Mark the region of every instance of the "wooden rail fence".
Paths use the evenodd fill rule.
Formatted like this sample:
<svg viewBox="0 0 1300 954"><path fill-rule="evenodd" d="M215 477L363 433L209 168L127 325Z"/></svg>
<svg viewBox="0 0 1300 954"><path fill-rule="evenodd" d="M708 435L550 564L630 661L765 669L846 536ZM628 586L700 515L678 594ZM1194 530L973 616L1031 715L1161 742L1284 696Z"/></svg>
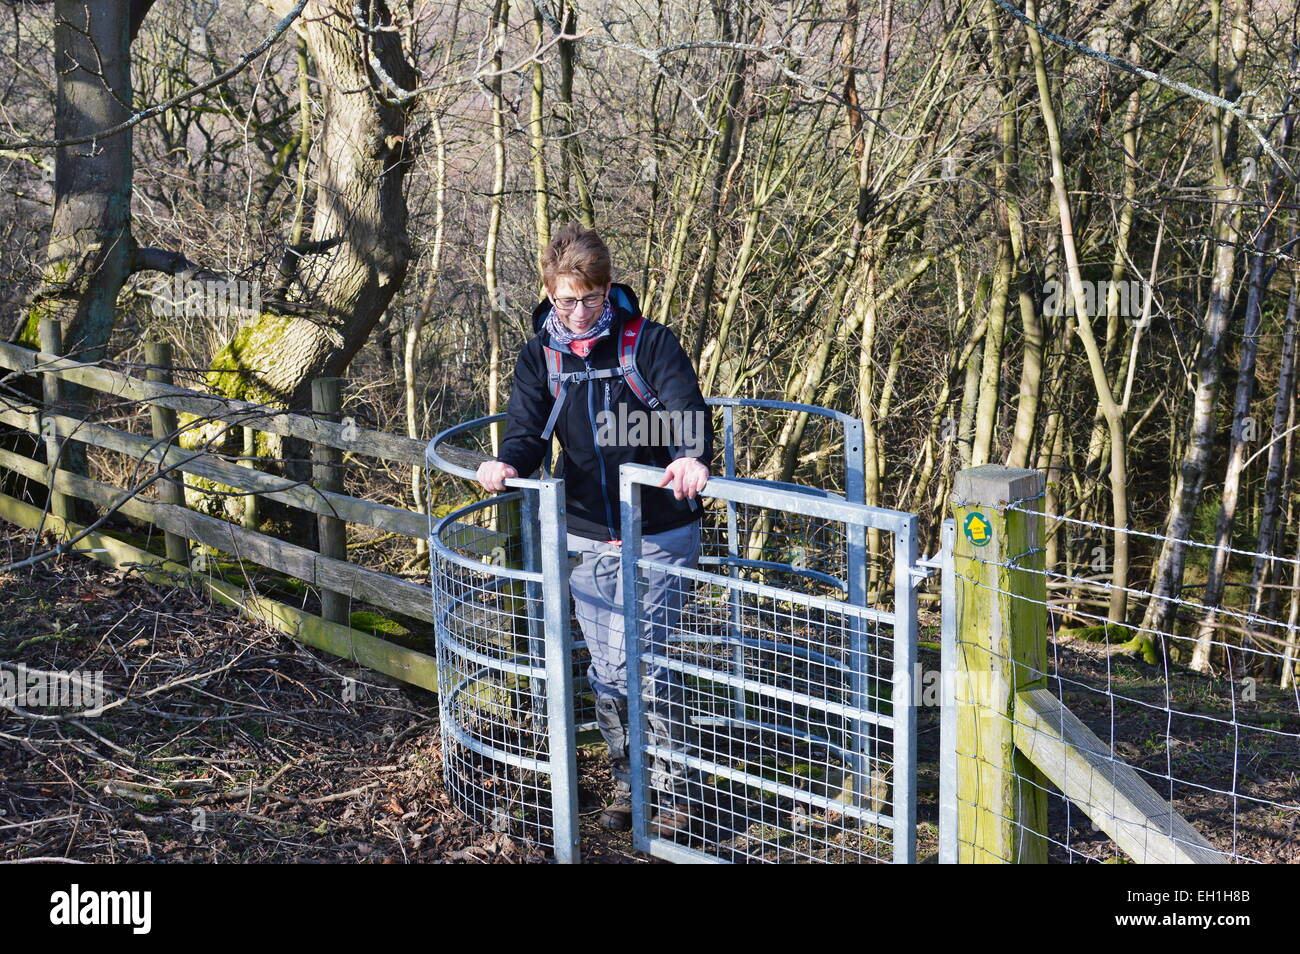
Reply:
<svg viewBox="0 0 1300 954"><path fill-rule="evenodd" d="M315 382L313 415L293 413L183 388L171 383L169 349L153 342L145 350L150 369L145 380L107 367L61 358L58 325L46 319L41 328L42 352L0 342L0 369L40 379L43 402L24 405L18 397L0 396L0 423L33 434L46 448L47 464L0 447L0 467L51 489L46 509L0 493L0 517L31 530L49 530L65 539L86 529L74 519L74 498L146 523L164 532L165 558L104 532L92 532L78 547L110 565L138 564L153 580L183 576L198 580L214 597L274 626L303 642L434 692L437 687L434 657L349 626L349 606L354 600L431 625L434 611L428 585L351 563L347 558L347 525L361 525L419 540L428 537L428 518L424 514L351 496L342 491L342 452L413 466L424 466L425 443L338 420L340 388L337 379ZM317 518L321 547L313 550L188 508L178 474L202 478L312 514ZM235 462L208 448L185 449L177 445L177 413L243 430L243 448L250 449L253 430L298 439L312 446L313 478L310 486L257 470L246 460ZM304 582L320 591L322 615L308 613L189 566L189 541ZM115 452L140 463L138 484L152 477L159 490L156 499L47 463L61 461L71 441ZM85 420L85 412L62 402L66 384L151 407L151 437ZM463 450L457 462L474 467L482 456ZM443 449L452 458L457 449Z"/></svg>

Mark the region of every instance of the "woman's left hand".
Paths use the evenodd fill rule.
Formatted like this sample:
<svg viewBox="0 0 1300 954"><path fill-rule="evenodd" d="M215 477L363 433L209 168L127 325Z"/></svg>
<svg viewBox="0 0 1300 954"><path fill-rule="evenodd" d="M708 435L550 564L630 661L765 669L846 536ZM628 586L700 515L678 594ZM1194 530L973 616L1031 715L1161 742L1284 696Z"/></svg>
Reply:
<svg viewBox="0 0 1300 954"><path fill-rule="evenodd" d="M694 499L705 487L710 476L708 468L697 458L685 457L674 460L666 467L664 478L659 485L660 487L671 486L676 499Z"/></svg>

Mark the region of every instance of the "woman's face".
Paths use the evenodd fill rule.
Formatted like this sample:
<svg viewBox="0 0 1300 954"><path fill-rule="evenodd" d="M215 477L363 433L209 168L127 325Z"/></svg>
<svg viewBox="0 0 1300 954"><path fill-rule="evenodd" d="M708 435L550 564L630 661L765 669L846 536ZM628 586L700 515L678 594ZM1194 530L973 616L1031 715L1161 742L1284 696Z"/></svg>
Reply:
<svg viewBox="0 0 1300 954"><path fill-rule="evenodd" d="M566 312L557 306L556 311L561 321L570 331L580 334L591 329L598 319L603 309L606 297L610 290L610 283L593 289L570 278L561 276L556 278L554 287L548 295L553 304L564 299L580 299L598 294L601 299L593 306L588 306L579 300L571 311Z"/></svg>

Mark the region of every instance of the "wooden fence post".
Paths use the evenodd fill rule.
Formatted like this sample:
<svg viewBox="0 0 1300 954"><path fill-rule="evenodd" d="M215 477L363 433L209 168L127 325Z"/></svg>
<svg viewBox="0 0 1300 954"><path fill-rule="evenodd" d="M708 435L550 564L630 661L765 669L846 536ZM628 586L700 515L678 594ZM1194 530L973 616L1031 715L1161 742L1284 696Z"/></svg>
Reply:
<svg viewBox="0 0 1300 954"><path fill-rule="evenodd" d="M48 486L50 497L49 512L67 522L75 519L75 498L54 490L63 444L54 427L53 418L43 418L42 429L47 458ZM44 317L38 323L38 338L41 351L50 355L61 356L63 351L62 332L60 324L52 317ZM50 415L67 411L62 406L62 382L54 374L46 373L41 375L42 394L46 413ZM65 469L68 462L63 461Z"/></svg>
<svg viewBox="0 0 1300 954"><path fill-rule="evenodd" d="M1036 471L984 464L958 473L951 496L955 521L956 662L953 691L956 708L958 861L962 863L1046 863L1047 780L1015 746L1016 693L1045 686L1047 614L1043 516L1040 507L1045 478ZM1005 505L1019 501L1016 510Z"/></svg>
<svg viewBox="0 0 1300 954"><path fill-rule="evenodd" d="M151 366L146 371L147 380L172 385L172 353L170 343L146 339L145 346L146 363ZM177 443L178 420L176 410L151 403L150 408L152 437L156 440L168 440L163 449ZM180 471L174 471L158 482L158 497L161 502L182 507L186 505L183 483L183 476ZM167 559L172 562L189 566L190 542L183 536L170 532L163 532Z"/></svg>
<svg viewBox="0 0 1300 954"><path fill-rule="evenodd" d="M241 465L252 470L256 470L257 449L256 444L256 429L250 426L243 426L242 431L242 458ZM259 503L257 494L251 494L245 497L241 525L250 530L257 530L259 522Z"/></svg>
<svg viewBox="0 0 1300 954"><path fill-rule="evenodd" d="M342 453L336 448L315 442L312 446L313 478L316 487L321 490L343 493L343 483L341 467ZM318 418L336 422L340 420L342 380L338 378L319 378L312 382L312 399L313 411ZM320 555L342 560L347 560L346 522L336 517L317 515ZM350 600L348 595L322 588L320 592L322 617L331 622L348 625L350 621Z"/></svg>

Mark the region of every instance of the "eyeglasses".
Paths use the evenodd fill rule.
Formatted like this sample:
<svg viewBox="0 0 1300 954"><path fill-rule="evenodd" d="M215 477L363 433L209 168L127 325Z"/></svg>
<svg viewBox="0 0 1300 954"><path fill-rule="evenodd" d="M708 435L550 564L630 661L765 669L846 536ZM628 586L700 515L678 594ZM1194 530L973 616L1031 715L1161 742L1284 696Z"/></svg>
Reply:
<svg viewBox="0 0 1300 954"><path fill-rule="evenodd" d="M555 305L558 310L566 313L574 310L579 301L587 308L594 308L602 303L606 297L602 292L585 296L579 299L571 298L563 298L553 299Z"/></svg>

